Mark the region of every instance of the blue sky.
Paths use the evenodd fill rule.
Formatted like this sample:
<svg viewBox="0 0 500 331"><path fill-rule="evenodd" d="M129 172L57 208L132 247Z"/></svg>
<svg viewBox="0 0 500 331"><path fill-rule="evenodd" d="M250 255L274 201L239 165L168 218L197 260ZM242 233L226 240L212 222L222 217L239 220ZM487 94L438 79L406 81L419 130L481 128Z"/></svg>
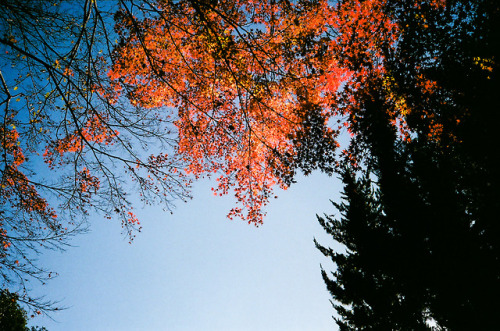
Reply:
<svg viewBox="0 0 500 331"><path fill-rule="evenodd" d="M338 199L341 187L338 179L319 174L300 178L289 190L278 192L279 199L271 201L263 226L257 228L239 220L230 221L224 217L235 201L230 197L214 197L210 189L211 183L207 180L196 183L193 192L194 199L187 203L179 202L173 215L163 212L159 206L137 210L143 229L131 246L123 235L119 224L99 217L91 218L91 232L73 239L75 246L62 253L49 251L40 258L40 264L59 273L58 277L43 286L34 284L36 294L46 294L48 299L59 300L69 309L53 314L55 321L42 317L33 318L31 325L46 326L50 331L67 330L272 330L335 330L336 326L332 318L333 310L329 302L330 298L320 274L320 263L329 270L332 266L313 245L314 236L323 244L334 245L316 220L315 214L336 212L328 199Z"/></svg>

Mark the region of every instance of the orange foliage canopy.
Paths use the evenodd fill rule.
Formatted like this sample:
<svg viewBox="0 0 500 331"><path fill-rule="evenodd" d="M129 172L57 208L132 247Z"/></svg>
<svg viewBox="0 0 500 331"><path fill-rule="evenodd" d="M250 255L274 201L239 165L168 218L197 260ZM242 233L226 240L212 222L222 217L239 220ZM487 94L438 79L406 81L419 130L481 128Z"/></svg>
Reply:
<svg viewBox="0 0 500 331"><path fill-rule="evenodd" d="M134 20L125 10L117 15L117 30L121 36L121 43L116 49L113 66L108 75L116 82L113 88L118 95L126 93L132 104L147 108L162 107L167 116L174 114L179 137L179 151L187 165L186 172L197 177L218 172L218 185L214 190L216 195L227 194L232 187L241 205L231 210L229 217L239 216L257 224L262 222L262 208L267 202L274 184L286 189L293 176L300 147L315 128L319 130L314 139L332 154L336 146L334 130L328 127L328 121L335 113L333 108L336 92L348 75L348 71L338 66L327 35L332 12L326 2L299 4L252 1L220 1L215 7L207 3L182 1L178 3L159 1L156 8L157 16Z"/></svg>
<svg viewBox="0 0 500 331"><path fill-rule="evenodd" d="M397 49L399 37L404 28L392 19L390 9L397 1L379 0L348 0L332 5L325 1L223 1L209 2L199 1L157 1L152 17L139 18L124 10L116 15L116 28L121 37L120 45L116 47L110 77L114 82L111 89L118 95L126 95L132 104L147 108L162 108L167 115L175 115L179 138L178 152L187 164L186 171L197 177L215 172L219 174L215 194L227 194L232 187L241 206L230 211L229 217L238 216L258 224L262 222L262 208L267 202L273 186L287 187L297 168L301 168L307 173L317 167L330 172L335 166L337 139L341 129L332 125L333 118L355 136L363 90L368 86L376 86L387 95L393 125L399 128L402 139L411 139L406 119L412 108L398 92L391 73L385 66L385 57ZM438 8L444 5L444 1L414 1L415 6L425 5ZM426 90L436 88L423 75L419 84ZM343 151L354 163L357 157L353 151Z"/></svg>
<svg viewBox="0 0 500 331"><path fill-rule="evenodd" d="M136 223L136 216L129 214L128 201L112 186L117 182L100 158L121 163L145 196L152 190L154 194L167 196L164 191L176 191L175 185L185 186L186 174L196 177L217 173L218 186L214 190L215 195L225 195L233 189L239 205L231 210L229 217L240 217L258 225L262 222L263 208L271 196L274 185L285 188L291 183L298 167L308 173L316 168L331 173L339 156L336 152L341 127L345 127L355 137L365 87L372 86L384 91L393 124L401 131L401 139L410 140L412 130L405 121L417 106L405 98L385 62L386 56L397 49L404 26L391 18L391 7L399 1L379 0L344 0L333 5L325 1L221 1L212 2L200 1L147 1L122 8L115 16L116 28L120 40L112 55L112 65L107 75L111 82L98 81L91 86L79 85L78 71L57 60L52 64L37 59L19 46L14 37L0 40L3 44L50 71L50 81L67 82L67 92L58 88L46 94L44 103L54 95L62 97L65 105L60 114L49 120L57 134L43 132L41 123L53 114L31 115L27 131L40 131L46 146L44 160L52 170L73 165L72 183L78 194L68 194L70 199L77 195L89 207L93 198L107 188L118 207L113 210L124 217L127 225ZM4 125L0 132L4 154L10 156L2 171L2 199L10 199L15 190L21 206L33 208L50 218L55 213L38 194L36 188L18 168L25 161L16 129ZM153 125L170 122L173 117L177 136L177 156L157 153L142 161L128 141L143 136L154 137L162 135ZM416 85L427 99L440 88L421 71ZM439 119L420 108L419 113L427 122L430 136L439 136L443 131ZM438 9L445 5L443 0L415 1L414 5ZM105 58L95 60L97 76L103 72ZM119 106L126 96L134 110L125 110ZM105 108L95 108L93 98L105 99ZM360 157L353 149L344 154L354 162ZM74 104L73 97L87 100L83 108ZM121 148L128 157L112 154ZM422 28L426 26L426 18L422 16ZM116 128L125 131L123 139ZM113 150L114 143L121 145Z"/></svg>

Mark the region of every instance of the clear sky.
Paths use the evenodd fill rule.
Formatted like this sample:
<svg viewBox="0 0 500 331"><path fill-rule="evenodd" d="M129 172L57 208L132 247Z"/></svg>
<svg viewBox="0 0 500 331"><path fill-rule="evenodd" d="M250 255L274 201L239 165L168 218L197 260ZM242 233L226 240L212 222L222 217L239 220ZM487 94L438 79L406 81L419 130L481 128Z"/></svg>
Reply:
<svg viewBox="0 0 500 331"><path fill-rule="evenodd" d="M324 245L333 246L333 243L316 220L315 214L336 212L328 199L338 199L341 186L336 178L318 174L300 178L289 190L277 192L279 197L268 206L264 225L258 228L238 220L230 221L224 217L235 201L230 197L214 197L210 189L211 184L207 179L197 183L193 191L194 199L186 204L179 202L173 215L163 212L160 207L150 207L136 211L144 228L132 245L123 237L119 223L96 217L91 220L91 232L73 239L75 246L62 253L52 252L43 255L39 261L41 265L58 272L60 276L43 286L35 285L35 293L46 294L48 299L59 300L69 309L53 314L54 321L41 316L31 320L30 325L46 326L50 331L87 330L206 330L260 330L284 331L301 330L336 330L330 298L320 274L320 263L329 271L333 265L314 247L314 236Z"/></svg>

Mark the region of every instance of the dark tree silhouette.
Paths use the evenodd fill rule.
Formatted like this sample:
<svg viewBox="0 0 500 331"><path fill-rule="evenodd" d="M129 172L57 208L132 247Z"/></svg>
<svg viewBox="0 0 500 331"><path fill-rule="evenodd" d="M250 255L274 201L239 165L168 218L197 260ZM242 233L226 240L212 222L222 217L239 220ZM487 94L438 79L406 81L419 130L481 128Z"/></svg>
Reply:
<svg viewBox="0 0 500 331"><path fill-rule="evenodd" d="M23 331L26 329L27 319L27 315L26 311L19 306L17 302L18 296L6 290L0 290L0 329L7 331Z"/></svg>
<svg viewBox="0 0 500 331"><path fill-rule="evenodd" d="M30 328L27 327L28 318L27 313L19 304L19 296L6 290L2 289L0 292L0 329L3 331L47 331L46 327L33 326ZM34 313L40 314L40 311ZM34 318L34 315L30 316Z"/></svg>
<svg viewBox="0 0 500 331"><path fill-rule="evenodd" d="M356 93L358 102L348 105L356 119L350 148L353 156L345 161L341 175L345 185L343 202L335 205L340 213L339 217L327 216L318 220L336 241L346 246L346 252L335 252L316 243L324 254L331 257L337 268L330 276L323 270L323 276L334 299L340 329L430 329L431 322L444 329L494 329L497 325L498 297L500 293L499 207L500 197L497 166L493 160L499 149L494 143L498 121L499 89L498 74L500 9L496 1L453 1L442 7L433 7L421 1L420 6L389 0L381 9L402 29L396 45L381 45L380 53L385 54L383 75L369 69L372 74L361 77L355 91L348 88L345 93ZM402 135L392 124L394 120L390 115L397 107L405 109L405 131ZM345 60L362 67L374 60L361 57L353 57ZM429 79L427 88L422 86L422 74Z"/></svg>

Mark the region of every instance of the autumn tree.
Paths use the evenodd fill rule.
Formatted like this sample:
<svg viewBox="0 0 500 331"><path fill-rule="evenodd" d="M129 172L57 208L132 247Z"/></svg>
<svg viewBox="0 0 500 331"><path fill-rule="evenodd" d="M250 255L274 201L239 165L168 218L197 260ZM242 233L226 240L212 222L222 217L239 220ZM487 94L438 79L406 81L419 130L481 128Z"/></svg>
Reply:
<svg viewBox="0 0 500 331"><path fill-rule="evenodd" d="M273 186L285 188L292 182L296 169L303 169L306 174L317 168L332 174L335 161L337 129L329 125L329 120L337 115L334 105L336 92L349 72L339 67L334 53L330 51L329 23L330 7L324 1L214 1L152 1L129 9L125 8L116 15L117 29L120 39L113 56L113 66L110 75L114 83L109 87L118 96L126 96L132 103L148 109L161 109L163 116L176 118L175 124L179 139L178 153L187 166L187 172L197 177L216 173L218 184L213 190L216 195L228 194L233 189L239 205L230 211L229 217L239 217L256 224L262 223L263 208L271 197Z"/></svg>
<svg viewBox="0 0 500 331"><path fill-rule="evenodd" d="M359 3L355 1L341 1L337 7L340 32L347 37L339 42L345 56L341 62L348 64L352 70L364 71L342 93L345 99L354 97L355 102L345 103L351 115L350 127L354 135L349 153L341 172L345 185L343 202L335 204L341 215L320 218L320 222L335 240L346 247L346 252L336 252L317 243L321 251L332 259L337 268L332 274L323 271L324 279L333 297L340 329L430 329L431 322L444 329L493 329L496 325L497 298L500 293L499 280L498 219L496 215L500 199L495 163L491 161L499 148L488 143L494 139L499 115L493 107L498 104L498 78L499 6L493 1L458 1L449 3L381 1ZM374 38L360 38L378 31L383 16L396 32L391 41L389 34L377 44ZM353 8L365 9L367 14L362 16L353 15Z"/></svg>
<svg viewBox="0 0 500 331"><path fill-rule="evenodd" d="M111 53L117 38L113 28L113 14L117 9L110 2L84 1L2 1L0 9L0 102L2 123L0 127L0 279L2 287L18 292L22 301L33 309L45 311L55 308L50 303L31 299L28 292L30 280L45 282L56 274L34 263L36 255L46 249L63 249L69 237L84 230L86 216L98 211L106 218L120 218L126 234L132 238L140 225L133 211L127 192L136 191L145 203L160 202L168 211L174 199L185 199L188 195L189 181L182 172L181 162L172 152L177 140L172 134L171 120L165 117L160 118L154 110L133 106L108 94L109 80L107 74ZM129 6L129 2L122 1L121 6Z"/></svg>

